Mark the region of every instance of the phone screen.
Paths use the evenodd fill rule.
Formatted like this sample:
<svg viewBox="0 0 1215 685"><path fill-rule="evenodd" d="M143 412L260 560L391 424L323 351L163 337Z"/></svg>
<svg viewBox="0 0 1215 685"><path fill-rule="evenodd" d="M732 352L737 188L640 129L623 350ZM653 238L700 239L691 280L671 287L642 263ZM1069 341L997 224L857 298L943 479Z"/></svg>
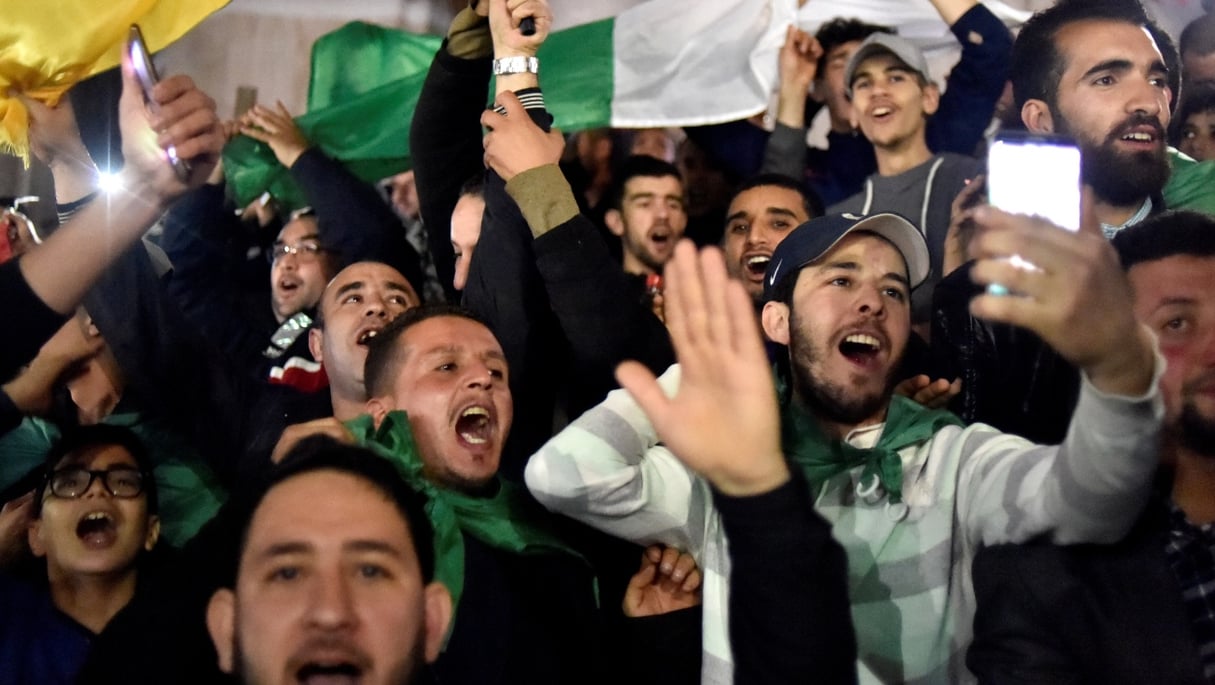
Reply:
<svg viewBox="0 0 1215 685"><path fill-rule="evenodd" d="M989 147L987 174L987 184L990 204L1007 212L1039 216L1065 229L1076 231L1080 228L1080 151L1071 140L1062 137L1021 134L1000 134Z"/></svg>

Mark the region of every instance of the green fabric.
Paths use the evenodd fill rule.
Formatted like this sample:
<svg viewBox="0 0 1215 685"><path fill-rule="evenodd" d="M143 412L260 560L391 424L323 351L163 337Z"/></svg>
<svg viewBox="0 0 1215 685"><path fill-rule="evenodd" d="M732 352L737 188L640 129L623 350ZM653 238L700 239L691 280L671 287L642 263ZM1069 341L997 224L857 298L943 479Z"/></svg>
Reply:
<svg viewBox="0 0 1215 685"><path fill-rule="evenodd" d="M205 523L212 519L226 498L226 492L217 478L190 442L158 422L147 421L137 412L110 414L102 423L130 428L146 445L152 460L157 487L162 541L179 548L192 538ZM10 485L33 469L42 467L48 451L62 433L56 425L38 418L27 417L22 424L0 439L0 453L5 457L0 462L0 488Z"/></svg>
<svg viewBox="0 0 1215 685"><path fill-rule="evenodd" d="M549 515L517 486L497 478L489 496L472 496L435 486L423 475L423 467L405 411L395 411L387 414L377 430L369 414L346 422L357 442L390 460L407 483L428 498L427 511L435 532L436 578L448 588L453 598L453 607L458 608L464 577L464 550L461 531L493 548L523 555L569 555L585 562L582 556L563 542L551 529L547 520Z"/></svg>
<svg viewBox="0 0 1215 685"><path fill-rule="evenodd" d="M1215 161L1198 162L1174 149L1169 149L1172 172L1163 192L1166 208L1171 209L1186 209L1215 215Z"/></svg>
<svg viewBox="0 0 1215 685"><path fill-rule="evenodd" d="M307 113L295 119L305 137L329 156L346 163L352 174L372 183L410 168L409 129L425 77L442 37L420 35L355 21L319 39L313 49ZM566 132L609 125L613 87L612 18L550 34L538 54L547 107L556 119L554 125ZM241 207L268 190L286 207L295 208L308 204L287 170L279 165L269 146L239 135L226 146L223 156L226 177Z"/></svg>
<svg viewBox="0 0 1215 685"><path fill-rule="evenodd" d="M813 492L817 493L823 483L837 474L864 465L859 483L866 488L875 478L888 495L890 503L902 502L902 464L898 452L906 447L927 441L943 426L965 424L949 411L927 408L908 398L895 395L891 399L881 437L875 447L868 449L857 448L839 440L828 440L815 419L789 398L792 393L784 392L782 396L781 417L783 450L788 457L801 468Z"/></svg>

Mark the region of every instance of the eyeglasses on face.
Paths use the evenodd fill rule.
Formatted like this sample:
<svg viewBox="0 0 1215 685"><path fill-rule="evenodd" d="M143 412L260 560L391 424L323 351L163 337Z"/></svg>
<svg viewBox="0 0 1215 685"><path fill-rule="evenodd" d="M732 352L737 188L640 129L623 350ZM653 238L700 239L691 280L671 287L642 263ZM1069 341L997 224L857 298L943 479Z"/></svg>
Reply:
<svg viewBox="0 0 1215 685"><path fill-rule="evenodd" d="M294 255L303 260L315 260L320 254L329 251L318 243L311 241L302 241L294 244L290 244L279 242L274 243L267 255L271 263L275 263L287 255Z"/></svg>
<svg viewBox="0 0 1215 685"><path fill-rule="evenodd" d="M122 498L134 498L142 493L145 474L137 468L130 466L119 466L101 470L92 470L77 466L69 466L52 471L48 478L49 491L56 497L72 499L81 497L88 491L95 479L100 478L104 487L112 496Z"/></svg>

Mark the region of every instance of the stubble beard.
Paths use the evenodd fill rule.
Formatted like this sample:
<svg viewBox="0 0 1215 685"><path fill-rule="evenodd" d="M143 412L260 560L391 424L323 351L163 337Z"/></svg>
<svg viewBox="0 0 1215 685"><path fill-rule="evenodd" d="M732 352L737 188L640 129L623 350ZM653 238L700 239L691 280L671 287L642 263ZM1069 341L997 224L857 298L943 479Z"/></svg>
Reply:
<svg viewBox="0 0 1215 685"><path fill-rule="evenodd" d="M827 353L817 347L808 334L804 334L797 318L791 310L790 315L790 363L795 394L816 417L834 423L846 425L857 425L872 417L889 402L893 385L893 370L899 366L894 363L883 384L883 391L868 395L857 395L840 385L816 376L814 368L826 362Z"/></svg>

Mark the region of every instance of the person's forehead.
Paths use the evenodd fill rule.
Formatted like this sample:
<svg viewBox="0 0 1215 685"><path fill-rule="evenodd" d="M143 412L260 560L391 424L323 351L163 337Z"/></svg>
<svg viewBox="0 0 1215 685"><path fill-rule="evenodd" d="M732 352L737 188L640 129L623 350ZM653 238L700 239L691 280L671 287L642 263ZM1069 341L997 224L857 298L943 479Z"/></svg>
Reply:
<svg viewBox="0 0 1215 685"><path fill-rule="evenodd" d="M503 358L503 352L500 344L489 328L478 322L461 316L436 316L419 322L406 329L401 336L401 343L411 351L410 357L415 358L439 351L455 351L481 356L488 355Z"/></svg>
<svg viewBox="0 0 1215 685"><path fill-rule="evenodd" d="M385 288L390 284L403 284L407 281L399 271L385 264L366 262L355 264L345 268L335 276L326 288L326 293L332 295L343 289L345 286L356 283L360 284L359 289L365 289L371 287Z"/></svg>
<svg viewBox="0 0 1215 685"><path fill-rule="evenodd" d="M281 230L277 239L279 242L292 243L302 239L306 236L311 236L315 237L317 233L317 222L315 216L301 216L287 223Z"/></svg>
<svg viewBox="0 0 1215 685"><path fill-rule="evenodd" d="M1134 63L1145 60L1163 60L1157 45L1145 26L1123 21L1094 19L1074 22L1061 27L1055 36L1056 48L1065 60L1064 73L1071 74L1084 73L1094 65L1114 59L1126 59Z"/></svg>
<svg viewBox="0 0 1215 685"><path fill-rule="evenodd" d="M670 175L656 176L639 175L629 178L625 183L625 193L626 199L637 194L650 193L667 193L682 194L683 184L679 179Z"/></svg>
<svg viewBox="0 0 1215 685"><path fill-rule="evenodd" d="M880 259L887 271L907 276L907 268L903 256L891 242L877 234L865 231L856 231L843 237L818 259L811 263L811 267L826 268L835 263L846 261L861 255L880 255Z"/></svg>
<svg viewBox="0 0 1215 685"><path fill-rule="evenodd" d="M1153 307L1162 302L1178 299L1188 299L1203 305L1215 305L1215 257L1204 257L1189 255L1174 255L1160 259L1138 263L1131 267L1128 274L1138 307Z"/></svg>
<svg viewBox="0 0 1215 685"><path fill-rule="evenodd" d="M732 200L727 212L727 216L742 212L752 216L763 214L771 208L776 208L789 211L799 217L806 218L803 198L797 191L780 186L770 185L762 185L742 191Z"/></svg>
<svg viewBox="0 0 1215 685"><path fill-rule="evenodd" d="M88 468L122 465L138 466L137 462L124 446L112 444L99 444L79 448L65 455L55 464L55 468L61 468L67 466L78 466Z"/></svg>
<svg viewBox="0 0 1215 685"><path fill-rule="evenodd" d="M852 40L837 45L830 49L827 54L827 58L829 62L841 62L846 63L851 56L859 47L863 41L859 40Z"/></svg>
<svg viewBox="0 0 1215 685"><path fill-rule="evenodd" d="M329 469L322 469L291 476L270 488L255 509L250 524L244 558L256 560L268 551L283 545L315 546L321 544L340 544L355 540L377 540L395 548L412 550L412 542L404 516L396 505L383 492L361 477L350 473ZM325 507L316 507L318 501L324 501Z"/></svg>

